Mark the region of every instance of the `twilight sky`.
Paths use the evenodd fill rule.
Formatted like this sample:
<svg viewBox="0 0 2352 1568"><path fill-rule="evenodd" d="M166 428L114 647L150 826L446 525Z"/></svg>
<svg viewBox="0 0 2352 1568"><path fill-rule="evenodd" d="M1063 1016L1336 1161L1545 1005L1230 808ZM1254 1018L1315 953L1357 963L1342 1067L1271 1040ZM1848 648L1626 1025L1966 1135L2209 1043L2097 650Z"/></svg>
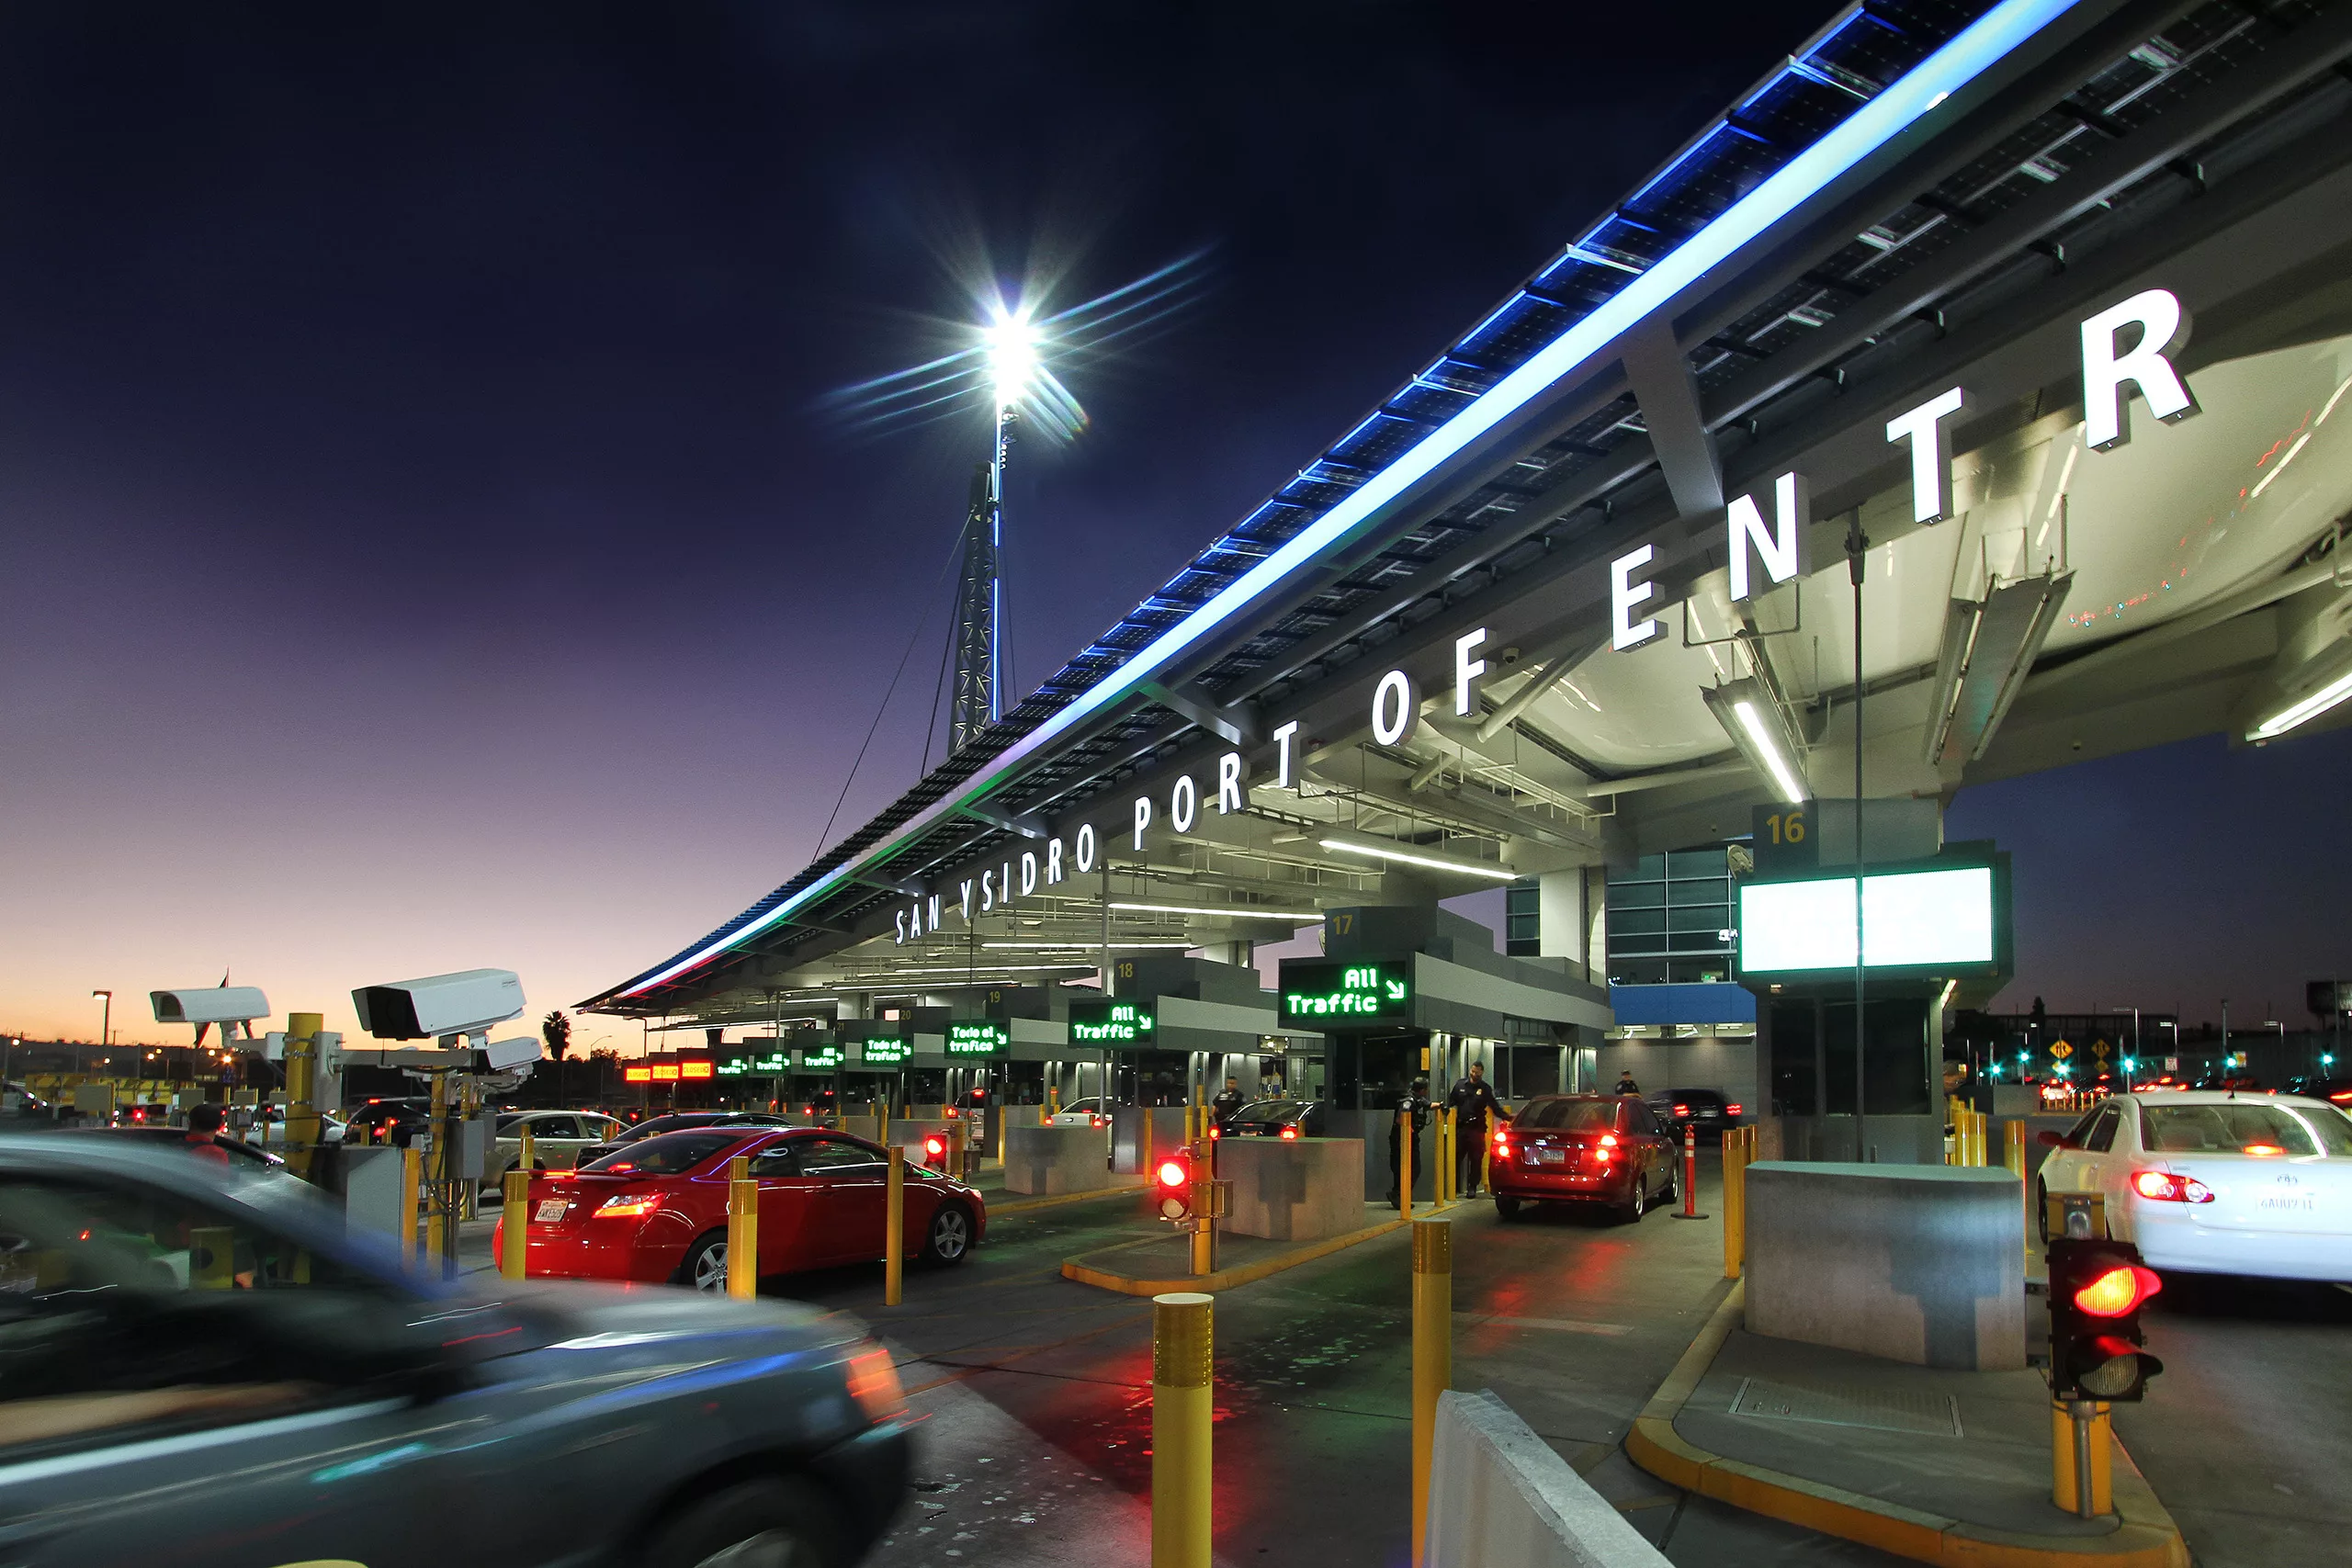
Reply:
<svg viewBox="0 0 2352 1568"><path fill-rule="evenodd" d="M95 1038L101 986L127 1038L157 1038L142 993L232 976L348 1028L351 987L484 964L519 970L536 1013L568 1004L680 948L804 864L910 635L915 652L834 835L913 781L945 622L942 567L984 436L969 420L880 439L825 417L823 392L930 355L985 278L1049 277L1065 304L1204 247L1196 302L1134 353L1072 374L1094 425L1070 451L1021 450L1008 511L1013 677L1025 691L1241 515L1822 20L1821 3L1696 6L1667 34L1651 9L1396 3L1115 8L1068 4L182 6L74 2L0 12L0 1032ZM2343 961L2341 794L2352 731L2253 753L2202 742L1963 795L1951 829L2018 850L2022 1004L2270 998L2300 1022L2301 981Z"/></svg>

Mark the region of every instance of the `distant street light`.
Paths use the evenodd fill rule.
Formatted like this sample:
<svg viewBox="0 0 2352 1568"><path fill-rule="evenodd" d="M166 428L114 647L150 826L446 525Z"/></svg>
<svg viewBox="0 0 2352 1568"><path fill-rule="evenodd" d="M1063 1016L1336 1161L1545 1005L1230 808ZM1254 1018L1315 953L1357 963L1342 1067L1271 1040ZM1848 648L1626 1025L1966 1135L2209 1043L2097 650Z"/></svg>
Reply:
<svg viewBox="0 0 2352 1568"><path fill-rule="evenodd" d="M101 1049L110 1049L110 1010L112 993L111 989L92 989L91 996L103 998L102 1015ZM85 1061L86 1071L86 1057Z"/></svg>

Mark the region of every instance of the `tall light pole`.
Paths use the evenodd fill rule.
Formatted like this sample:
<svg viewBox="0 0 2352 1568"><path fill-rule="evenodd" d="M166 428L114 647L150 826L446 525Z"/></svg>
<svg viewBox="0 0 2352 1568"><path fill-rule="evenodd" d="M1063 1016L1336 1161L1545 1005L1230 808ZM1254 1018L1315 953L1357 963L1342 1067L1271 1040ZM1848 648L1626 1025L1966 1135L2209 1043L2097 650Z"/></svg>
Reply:
<svg viewBox="0 0 2352 1568"><path fill-rule="evenodd" d="M101 1043L102 1050L110 1049L110 1009L112 993L111 989L94 988L90 994L94 997L103 998ZM86 1072L86 1061L84 1067Z"/></svg>
<svg viewBox="0 0 2352 1568"><path fill-rule="evenodd" d="M993 436L989 461L976 471L967 513L955 630L955 669L949 745L951 751L960 749L1003 716L1003 642L1002 513L1005 472L1022 402L1035 391L1039 379L1042 334L1024 307L1008 309L999 306L979 335L993 416Z"/></svg>

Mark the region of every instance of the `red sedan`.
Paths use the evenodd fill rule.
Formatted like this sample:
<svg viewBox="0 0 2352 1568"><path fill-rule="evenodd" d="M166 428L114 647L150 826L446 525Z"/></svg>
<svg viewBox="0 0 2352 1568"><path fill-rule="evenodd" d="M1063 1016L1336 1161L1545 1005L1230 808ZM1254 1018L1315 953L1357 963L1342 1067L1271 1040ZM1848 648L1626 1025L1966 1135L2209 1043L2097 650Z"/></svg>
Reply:
<svg viewBox="0 0 2352 1568"><path fill-rule="evenodd" d="M573 1171L535 1175L526 1202L528 1276L681 1284L703 1291L723 1291L727 1273L727 1214L730 1161L742 1155L759 1186L759 1275L763 1276L877 1260L883 1257L887 1191L886 1151L869 1141L830 1130L730 1127L672 1133L633 1143ZM977 1190L922 1166L909 1164L903 1185L904 1255L938 1265L959 1263L985 1232L985 1203ZM503 1258L509 1216L502 1215L493 1238L494 1255Z"/></svg>
<svg viewBox="0 0 2352 1568"><path fill-rule="evenodd" d="M1631 1095L1556 1095L1533 1098L1493 1134L1490 1174L1498 1216L1509 1221L1528 1202L1566 1201L1606 1203L1623 1219L1637 1220L1653 1203L1676 1197L1677 1179L1671 1141L1644 1101Z"/></svg>

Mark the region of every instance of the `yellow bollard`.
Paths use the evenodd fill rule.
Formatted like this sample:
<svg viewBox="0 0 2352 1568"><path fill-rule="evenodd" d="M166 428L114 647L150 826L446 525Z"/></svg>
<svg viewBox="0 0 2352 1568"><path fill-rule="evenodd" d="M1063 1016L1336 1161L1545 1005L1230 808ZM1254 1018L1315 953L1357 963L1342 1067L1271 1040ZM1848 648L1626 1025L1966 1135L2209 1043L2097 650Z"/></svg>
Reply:
<svg viewBox="0 0 2352 1568"><path fill-rule="evenodd" d="M1451 1220L1430 1217L1412 1222L1412 1308L1413 1317L1411 1495L1412 1563L1420 1568L1427 1525L1432 1446L1439 1398L1451 1383Z"/></svg>
<svg viewBox="0 0 2352 1568"><path fill-rule="evenodd" d="M2083 1402L2091 1413L2079 1430L2066 1402L2052 1401L2052 1502L2056 1506L2086 1518L2101 1517L2113 1511L2111 1486L2112 1443L2110 1407L2106 1402ZM2079 1450L2087 1450L2091 1487L2087 1499L2077 1491L2077 1457Z"/></svg>
<svg viewBox="0 0 2352 1568"><path fill-rule="evenodd" d="M887 1150L885 1267L885 1305L895 1306L901 1304L904 1261L904 1150L894 1145Z"/></svg>
<svg viewBox="0 0 2352 1568"><path fill-rule="evenodd" d="M537 1163L536 1139L530 1127L526 1122L520 1133L517 1168L526 1172L534 1170Z"/></svg>
<svg viewBox="0 0 2352 1568"><path fill-rule="evenodd" d="M235 1289L234 1264L234 1229L224 1227L192 1227L188 1234L189 1284L194 1290L228 1291Z"/></svg>
<svg viewBox="0 0 2352 1568"><path fill-rule="evenodd" d="M1007 1145L1010 1116L1009 1107L1001 1105L996 1111L997 1122L996 1134L991 1145L994 1155L994 1162L1001 1170L1006 1164Z"/></svg>
<svg viewBox="0 0 2352 1568"><path fill-rule="evenodd" d="M1154 1108L1147 1104L1138 1107L1139 1117L1137 1173L1144 1178L1148 1189L1151 1182L1155 1160L1154 1139Z"/></svg>
<svg viewBox="0 0 2352 1568"><path fill-rule="evenodd" d="M1399 1213L1409 1223L1413 1214L1414 1134L1409 1110L1400 1110L1397 1113L1399 1128L1397 1178L1399 1191Z"/></svg>
<svg viewBox="0 0 2352 1568"><path fill-rule="evenodd" d="M453 1215L447 1200L455 1164L448 1120L451 1109L449 1073L437 1070L431 1075L432 1090L427 1159L426 1257L430 1271L446 1275L454 1272L448 1266L454 1253Z"/></svg>
<svg viewBox="0 0 2352 1568"><path fill-rule="evenodd" d="M2011 1173L2022 1180L2026 1174L2026 1156L2025 1122L2019 1119L2012 1119L2005 1124L2005 1163Z"/></svg>
<svg viewBox="0 0 2352 1568"><path fill-rule="evenodd" d="M1454 1109L1448 1107L1439 1111L1435 1145L1437 1163L1432 1196L1440 1205L1451 1204L1454 1200L1453 1180L1456 1162L1454 1153L1457 1130Z"/></svg>
<svg viewBox="0 0 2352 1568"><path fill-rule="evenodd" d="M503 1279L519 1281L526 1278L526 1246L528 1193L531 1178L526 1169L516 1168L503 1174L503 1235L500 1272Z"/></svg>
<svg viewBox="0 0 2352 1568"><path fill-rule="evenodd" d="M741 1300L753 1299L757 1293L758 1266L758 1183L749 1176L749 1158L739 1155L729 1161L726 1291L728 1296Z"/></svg>
<svg viewBox="0 0 2352 1568"><path fill-rule="evenodd" d="M1151 1568L1210 1568L1212 1529L1213 1298L1205 1293L1180 1292L1153 1297L1152 1479L1151 1483Z"/></svg>
<svg viewBox="0 0 2352 1568"><path fill-rule="evenodd" d="M400 1248L401 1259L413 1271L421 1268L422 1262L418 1248L417 1222L422 1192L423 1168L423 1150L413 1142L401 1150L401 1217Z"/></svg>
<svg viewBox="0 0 2352 1568"><path fill-rule="evenodd" d="M958 1180L968 1179L967 1123L963 1118L950 1123L948 1134L949 1147L947 1156L949 1172Z"/></svg>

